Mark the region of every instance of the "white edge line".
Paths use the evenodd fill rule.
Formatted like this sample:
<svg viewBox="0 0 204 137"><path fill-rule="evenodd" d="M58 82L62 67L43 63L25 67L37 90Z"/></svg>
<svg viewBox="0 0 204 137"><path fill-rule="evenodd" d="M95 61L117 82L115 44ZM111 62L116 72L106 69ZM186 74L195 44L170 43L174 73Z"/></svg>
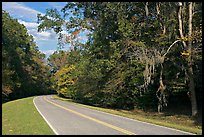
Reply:
<svg viewBox="0 0 204 137"><path fill-rule="evenodd" d="M192 135L197 135L189 132L188 132L176 129L172 128L159 125L155 124L142 121L134 119L133 119L126 117L114 114L108 113L106 112L93 109L79 105L76 103L72 103L82 107L90 109L90 110L99 112L114 116L119 117L130 120L139 122L147 124L156 126L169 129L171 130L175 130L176 131L181 132Z"/></svg>
<svg viewBox="0 0 204 137"><path fill-rule="evenodd" d="M49 122L43 115L40 111L35 103L35 101L34 100L38 97L34 97L33 102L36 108L41 115L50 127L56 135L59 135L59 133L57 133L55 129L53 127Z"/></svg>
<svg viewBox="0 0 204 137"><path fill-rule="evenodd" d="M112 114L105 112L97 110L94 111L96 111L107 114L119 117L130 120L139 122L147 124L156 126L169 129L172 130L179 131L177 132L182 132L188 134L195 135L197 135L189 132L188 132L176 129L172 128L159 125L151 123L149 123L147 122L134 119L133 119L126 117L114 114ZM89 107L89 109L90 109L90 108Z"/></svg>

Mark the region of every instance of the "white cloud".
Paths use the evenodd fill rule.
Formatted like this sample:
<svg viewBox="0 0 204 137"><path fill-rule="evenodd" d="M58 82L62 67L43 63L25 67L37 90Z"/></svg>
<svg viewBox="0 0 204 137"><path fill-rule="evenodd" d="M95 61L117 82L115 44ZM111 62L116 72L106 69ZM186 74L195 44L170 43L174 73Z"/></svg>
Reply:
<svg viewBox="0 0 204 137"><path fill-rule="evenodd" d="M32 21L37 21L37 14L40 13L38 14L43 14L44 16L44 14L38 11L24 5L22 4L24 3L14 2L2 2L2 9L7 11L8 12L14 17L22 19L26 19Z"/></svg>
<svg viewBox="0 0 204 137"><path fill-rule="evenodd" d="M38 36L45 37L49 38L51 35L51 33L46 31L46 32L37 33L40 35Z"/></svg>
<svg viewBox="0 0 204 137"><path fill-rule="evenodd" d="M25 25L28 30L28 33L32 35L33 35L34 39L37 40L50 40L57 39L57 35L58 36L53 30L51 30L40 32L37 31L38 28L37 28L39 24L38 24L34 22L27 22L20 20L18 20L19 22L20 23L24 25Z"/></svg>
<svg viewBox="0 0 204 137"><path fill-rule="evenodd" d="M40 51L42 52L47 55L45 56L47 57L54 53L56 50L47 50L45 51Z"/></svg>
<svg viewBox="0 0 204 137"><path fill-rule="evenodd" d="M37 39L40 40L48 40L51 39L49 40L53 39L57 39L57 36L59 35L55 34L55 31L54 33L51 29L50 31L46 31L38 33L37 34Z"/></svg>
<svg viewBox="0 0 204 137"><path fill-rule="evenodd" d="M20 20L18 20L18 22L26 26L27 29L34 29L38 27L38 24L34 22L27 22Z"/></svg>

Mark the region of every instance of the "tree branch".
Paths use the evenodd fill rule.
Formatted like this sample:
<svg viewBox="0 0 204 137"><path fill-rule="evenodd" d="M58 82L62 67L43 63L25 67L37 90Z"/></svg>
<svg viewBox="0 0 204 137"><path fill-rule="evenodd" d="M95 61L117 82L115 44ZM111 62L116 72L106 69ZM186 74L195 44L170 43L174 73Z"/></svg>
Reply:
<svg viewBox="0 0 204 137"><path fill-rule="evenodd" d="M173 45L182 40L177 40L171 45L170 45L166 52L163 56L164 58L166 55L169 51Z"/></svg>

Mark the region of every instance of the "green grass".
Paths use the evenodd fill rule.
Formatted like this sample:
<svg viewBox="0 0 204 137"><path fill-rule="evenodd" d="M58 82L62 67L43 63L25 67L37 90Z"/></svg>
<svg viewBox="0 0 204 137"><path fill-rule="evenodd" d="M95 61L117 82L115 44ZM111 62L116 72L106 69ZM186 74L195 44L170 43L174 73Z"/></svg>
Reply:
<svg viewBox="0 0 204 137"><path fill-rule="evenodd" d="M77 103L70 99L66 99L56 96L58 95L53 95L53 98L71 102L76 104L79 105L89 108L105 112L122 116L138 120L142 121L159 125L181 130L189 132L200 135L202 135L202 125L196 124L192 118L188 116L184 115L165 115L164 113L150 112L145 112L141 110L130 110L132 111L123 110L111 109L98 107L81 104Z"/></svg>
<svg viewBox="0 0 204 137"><path fill-rule="evenodd" d="M27 97L29 98L25 98L12 101L2 104L2 135L54 135L54 133L45 121L41 116L35 107L33 103L33 98L35 97Z"/></svg>

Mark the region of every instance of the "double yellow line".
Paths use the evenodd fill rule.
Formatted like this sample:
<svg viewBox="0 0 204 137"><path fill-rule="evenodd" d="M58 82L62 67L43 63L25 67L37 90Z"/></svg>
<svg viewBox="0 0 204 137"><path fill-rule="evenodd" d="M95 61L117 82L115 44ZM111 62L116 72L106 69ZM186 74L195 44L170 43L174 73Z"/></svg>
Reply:
<svg viewBox="0 0 204 137"><path fill-rule="evenodd" d="M50 101L45 98L47 97L44 97L44 101L45 100L50 103L56 106L68 111L77 115L88 119L96 122L111 128L126 134L131 135L137 135L134 133L126 130L113 125L107 123L96 119L80 113L64 107Z"/></svg>

